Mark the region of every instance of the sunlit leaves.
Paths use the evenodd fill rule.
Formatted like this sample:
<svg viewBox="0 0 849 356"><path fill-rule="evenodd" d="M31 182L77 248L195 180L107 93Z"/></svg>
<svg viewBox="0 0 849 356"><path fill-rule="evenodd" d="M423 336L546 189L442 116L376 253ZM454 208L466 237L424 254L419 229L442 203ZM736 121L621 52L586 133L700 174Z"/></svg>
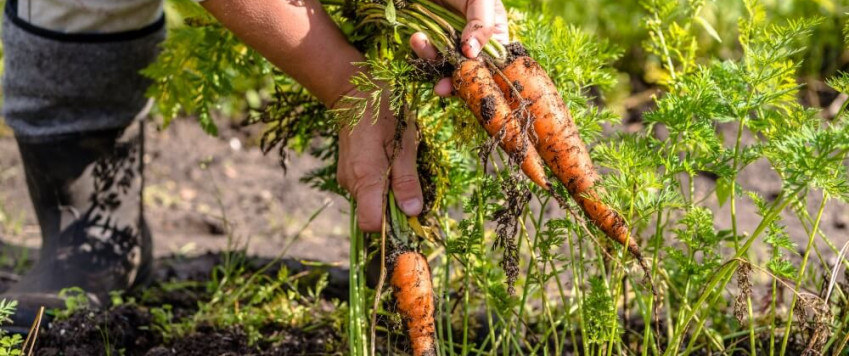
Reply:
<svg viewBox="0 0 849 356"><path fill-rule="evenodd" d="M751 1L746 4L750 7L750 12L754 14L752 18L740 21L740 43L743 48L744 55L742 59L743 66L743 75L752 94L751 100L747 100L747 107L742 107L740 111L769 106L786 109L788 105L792 105L796 100L795 94L798 87L796 80L796 74L800 64L794 58L805 49L803 42L812 32L813 28L820 23L822 19L792 19L781 25L768 24L762 16L758 5Z"/></svg>
<svg viewBox="0 0 849 356"><path fill-rule="evenodd" d="M609 169L602 183L605 188L604 201L619 202L615 205L627 213L638 212L636 219L646 219L657 210L681 204L679 196L675 190L678 182L668 180L668 177L658 170L660 162L664 160L658 148L659 143L652 138L630 135L620 135L596 146L593 153L595 162L601 167ZM633 220L632 225L639 222Z"/></svg>
<svg viewBox="0 0 849 356"><path fill-rule="evenodd" d="M845 72L838 72L838 74L831 78L826 81L827 85L839 92L845 94L849 93L849 73Z"/></svg>
<svg viewBox="0 0 849 356"><path fill-rule="evenodd" d="M847 169L844 163L849 145L849 132L845 125L821 128L809 124L792 131L788 130L781 135L774 138L764 149L764 153L782 177L788 188L793 191L800 191L804 188L809 188L823 190L828 196L846 201L849 196L849 183L847 183Z"/></svg>
<svg viewBox="0 0 849 356"><path fill-rule="evenodd" d="M404 103L409 103L411 98L407 96L408 84L415 68L405 60L389 56L381 57L377 54L373 54L368 57L366 62L359 64L364 70L353 77L351 82L358 92L366 95L345 95L332 111L337 115L343 125L355 125L364 117L370 116L374 121L383 116L402 113ZM388 107L390 111L386 113L380 112Z"/></svg>
<svg viewBox="0 0 849 356"><path fill-rule="evenodd" d="M14 356L23 355L20 347L24 340L20 334L11 334L5 329L0 331L0 356ZM18 302L14 300L0 299L0 324L7 325L12 322L11 318L15 313L18 306Z"/></svg>
<svg viewBox="0 0 849 356"><path fill-rule="evenodd" d="M670 136L684 149L694 153L711 154L719 154L722 150L722 143L714 128L714 122L725 118L731 115L726 99L720 88L711 76L711 72L704 69L696 73L683 77L676 88L658 101L656 110L646 114L645 119L650 124L663 124L669 131Z"/></svg>
<svg viewBox="0 0 849 356"><path fill-rule="evenodd" d="M694 207L684 212L683 216L678 222L676 228L672 230L679 241L683 244L683 248L669 247L666 250L670 258L667 267L675 277L673 281L683 288L689 283L698 285L706 280L709 276L720 264L722 258L718 253L718 248L721 241L728 236L725 232L716 231L712 212L704 207Z"/></svg>
<svg viewBox="0 0 849 356"><path fill-rule="evenodd" d="M682 5L676 0L646 0L641 3L650 15L643 21L650 38L642 43L645 50L659 58L664 72L659 84L669 86L674 85L677 77L691 72L696 67L696 54L698 47L698 42L691 29L692 21L697 15L703 5L703 1L688 1L687 5Z"/></svg>
<svg viewBox="0 0 849 356"><path fill-rule="evenodd" d="M600 277L594 277L589 280L590 284L590 289L585 301L585 313L587 328L587 337L591 343L602 343L611 341L618 337L621 331L618 322L618 318L614 304L608 289Z"/></svg>
<svg viewBox="0 0 849 356"><path fill-rule="evenodd" d="M257 53L242 43L228 30L212 20L197 24L191 23L171 29L167 39L162 45L162 50L156 62L141 72L153 80L153 84L148 90L147 95L156 99L157 106L164 119L165 127L178 115L196 115L201 126L206 132L213 135L217 135L217 128L211 117L211 112L222 107L222 101L243 101L242 95L246 90L267 87L271 81L271 65ZM188 7L200 7L195 4L191 5L183 4Z"/></svg>
<svg viewBox="0 0 849 356"><path fill-rule="evenodd" d="M565 23L562 18L556 17L533 16L528 18L522 27L519 38L533 57L545 68L562 93L573 92L581 93L591 87L609 88L616 82L616 72L610 65L621 56L622 50L605 40L574 26Z"/></svg>

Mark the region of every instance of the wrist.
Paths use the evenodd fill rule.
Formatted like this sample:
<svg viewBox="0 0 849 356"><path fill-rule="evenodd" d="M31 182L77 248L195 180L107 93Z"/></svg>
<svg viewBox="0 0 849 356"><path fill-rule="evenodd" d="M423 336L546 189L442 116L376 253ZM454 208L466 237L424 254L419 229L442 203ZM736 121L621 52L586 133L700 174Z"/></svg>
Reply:
<svg viewBox="0 0 849 356"><path fill-rule="evenodd" d="M353 77L362 73L364 69L356 64L366 60L358 51L355 50L343 59L339 58L332 60L321 74L317 78L324 78L316 83L314 95L328 108L333 108L339 103L341 98L356 93L356 88L352 81ZM308 83L302 83L310 89Z"/></svg>
<svg viewBox="0 0 849 356"><path fill-rule="evenodd" d="M379 81L375 79L361 67L355 67L358 69L342 80L339 81L332 87L335 88L335 93L331 96L331 100L326 101L322 101L329 109L338 109L344 103L343 99L346 97L358 97L365 98L373 94L372 93L360 91L352 82L352 78L355 76L363 76L364 73L375 86L375 90L382 90L381 96L388 94L388 88L385 82Z"/></svg>

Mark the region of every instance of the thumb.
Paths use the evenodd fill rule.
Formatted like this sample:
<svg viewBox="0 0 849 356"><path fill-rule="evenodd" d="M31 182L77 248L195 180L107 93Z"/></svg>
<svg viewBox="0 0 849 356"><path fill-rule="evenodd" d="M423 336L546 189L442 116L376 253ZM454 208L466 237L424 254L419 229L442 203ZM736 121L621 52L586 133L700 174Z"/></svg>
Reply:
<svg viewBox="0 0 849 356"><path fill-rule="evenodd" d="M476 58L481 51L483 47L491 38L495 30L495 10L496 0L467 0L466 5L465 14L468 22L461 36L463 54L469 58Z"/></svg>

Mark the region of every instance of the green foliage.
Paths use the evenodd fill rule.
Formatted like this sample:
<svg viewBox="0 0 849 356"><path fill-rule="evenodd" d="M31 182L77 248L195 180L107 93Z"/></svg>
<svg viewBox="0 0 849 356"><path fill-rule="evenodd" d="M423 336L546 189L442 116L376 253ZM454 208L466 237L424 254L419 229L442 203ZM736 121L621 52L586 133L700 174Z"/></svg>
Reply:
<svg viewBox="0 0 849 356"><path fill-rule="evenodd" d="M193 316L177 318L171 305L164 305L150 309L153 328L160 333L166 341L186 336L200 326L210 326L222 329L237 327L244 331L248 339L249 344L254 345L261 341L266 344L272 345L286 337L286 333L276 333L268 334L268 330L307 330L328 325L337 330L342 322L346 310L342 305L335 303L328 305L319 296L327 285L327 274L318 269L309 273L296 276L291 276L286 268L280 269L276 274L268 275L265 269L277 260L254 272L247 272L246 260L236 257L230 269L220 266L213 272L213 277L205 286L210 295L209 301L198 302L199 309ZM178 284L172 287L185 289L185 285ZM311 287L301 289L301 282ZM172 288L165 284L164 289Z"/></svg>
<svg viewBox="0 0 849 356"><path fill-rule="evenodd" d="M270 327L283 328L291 328L307 330L313 325L340 325L345 310L336 304L332 309L337 311L328 314L319 296L327 284L327 274L320 274L318 270L308 275L298 276L290 276L286 268L281 268L276 275L268 276L262 274L262 270L252 273L246 273L238 264L232 272L220 271L220 279L216 278L209 282L207 289L212 292L211 301L203 304L198 312L192 319L193 325L206 324L221 328L239 326L245 331L251 344L258 342L263 336L262 331ZM299 285L303 279L310 281L311 288L305 293L299 292ZM171 317L167 309L161 312L161 318L167 319ZM263 340L272 343L276 340L272 337Z"/></svg>
<svg viewBox="0 0 849 356"><path fill-rule="evenodd" d="M590 290L586 298L585 303L587 322L587 335L589 343L603 343L612 341L618 338L621 331L617 319L618 319L612 298L609 294L609 290L601 277L590 278Z"/></svg>
<svg viewBox="0 0 849 356"><path fill-rule="evenodd" d="M185 19L185 23L169 29L169 35L156 62L141 72L153 80L153 85L149 88L147 95L156 99L157 107L164 120L163 126L167 127L174 118L181 114L195 115L204 131L212 135L217 135L217 128L211 116L214 109L229 105L234 107L234 112L242 111L245 106L244 93L252 89L260 89L269 85L270 64L258 54L243 44L229 31L203 11L198 4L187 0L172 0L177 14Z"/></svg>
<svg viewBox="0 0 849 356"><path fill-rule="evenodd" d="M624 216L647 262L648 272L636 273L642 267L585 220L570 200L559 206L549 193L516 178L519 171L484 133L460 100L435 98L431 89L434 75L416 63L405 39L411 31L408 6L426 4L425 0L357 2L370 16L344 14L337 0L326 6L350 40L366 52L368 75L355 77L352 84L366 94L342 99L338 109L330 113L289 78L276 74L268 105L250 120L268 125L262 147L307 151L326 160L328 165L305 178L315 187L344 194L335 182L335 130L342 124L356 123L372 110L388 110L398 118L416 118L419 131L419 168L427 202L422 221L436 236L415 246L441 255L432 264L441 317L437 319L440 350L445 354L473 354L473 338L484 351L501 350L506 354L616 354L677 355L697 352L735 354L744 342L748 353L786 354L790 332L807 335L809 329L792 317L801 290L820 290L825 282L811 272L832 269L813 240L820 239L836 252L832 238L819 229L825 202L849 198L845 160L849 144L845 105L832 120L822 120L821 109L799 99L807 84L824 81L838 92L849 93L849 76L843 72L825 81L819 75L834 73L841 64L830 28L843 28L845 1L648 0L639 2L592 0L585 3L560 1L513 2L511 32L547 70L568 105L602 175L600 197ZM231 273L211 287L216 297L196 318L220 325L245 325L258 331L268 303L287 305L285 313L272 314L276 323L311 324L316 300L294 292L289 275L257 280ZM372 292L362 282L366 236L352 228L352 303L330 320L338 326L346 314L348 340L359 353L365 351L368 314L388 315L382 307L370 311ZM267 63L244 61L252 55L234 42L215 42L226 53L243 53L226 61L187 62L210 76L232 73L259 78L267 75ZM739 174L756 163L768 166L781 182L779 193L766 199L740 184ZM647 112L628 113L629 127L620 124L617 96L626 80L650 93ZM849 325L846 318L820 313L816 320L827 319L834 331L815 353L835 352ZM206 107L226 95L221 86L207 94L180 95ZM786 231L790 223L799 223L809 238L799 261L797 239ZM737 270L754 289L734 295L727 287ZM173 42L171 62L191 54L185 39ZM184 29L187 38L223 29L216 26ZM154 314L165 326L173 317L165 306ZM384 332L390 349L401 330L391 329ZM811 255L822 259L820 269L808 266ZM740 208L743 202L756 206L755 215ZM161 86L160 97L180 88ZM516 198L530 190L530 203ZM474 328L484 318L491 328ZM562 184L553 189L565 197ZM236 299L242 310L230 308ZM812 213L811 202L822 206ZM736 310L741 322L731 321Z"/></svg>
<svg viewBox="0 0 849 356"><path fill-rule="evenodd" d="M18 356L22 355L22 351L18 347L22 344L23 340L22 336L18 334L13 335L0 337L0 356Z"/></svg>
<svg viewBox="0 0 849 356"><path fill-rule="evenodd" d="M22 336L18 334L10 334L4 329L0 329L0 356L17 356L22 355L21 345L23 342ZM14 314L18 304L18 302L13 300L1 299L0 302L0 325L6 324L11 322L11 318Z"/></svg>
<svg viewBox="0 0 849 356"><path fill-rule="evenodd" d="M87 293L82 289L78 287L73 287L69 288L66 288L59 291L58 295L64 302L64 308L52 310L56 320L62 320L67 319L76 312L87 310L90 306L90 301Z"/></svg>
<svg viewBox="0 0 849 356"><path fill-rule="evenodd" d="M578 2L569 0L538 1L544 3L543 10L547 13L553 13L564 17L567 21L603 38L608 38L625 49L624 60L616 64L617 68L629 73L647 77L650 81L661 79L652 73L657 63L637 46L652 35L652 28L660 23L640 26L652 21L644 21L644 9L647 4L650 13L655 10L667 14L659 19L667 23L673 18L691 15L690 23L677 25L677 30L669 27L668 31L688 30L687 45L696 40L695 53L699 59L715 57L729 59L737 57L740 52L737 39L739 34L737 20L748 15L744 1L735 0L685 1L639 1L591 0ZM830 76L846 63L840 52L845 38L842 32L847 23L845 14L849 11L849 0L765 0L760 2L765 17L775 22L780 22L792 19L822 17L827 19L816 27L808 45L795 59L804 61L803 75Z"/></svg>

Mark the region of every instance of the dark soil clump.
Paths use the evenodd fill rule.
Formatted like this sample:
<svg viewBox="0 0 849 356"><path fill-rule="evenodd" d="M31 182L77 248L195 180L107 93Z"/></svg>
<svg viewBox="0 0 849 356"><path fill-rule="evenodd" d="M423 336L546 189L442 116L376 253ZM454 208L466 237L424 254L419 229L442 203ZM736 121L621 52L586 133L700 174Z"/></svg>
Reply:
<svg viewBox="0 0 849 356"><path fill-rule="evenodd" d="M176 340L171 344L166 346L159 346L150 350L144 356L170 356L174 355L187 356L232 355L280 356L285 355L325 355L337 352L344 346L338 334L329 328L320 328L316 330L305 331L299 329L285 330L280 333L281 340L272 344L267 343L253 347L248 346L246 333L237 327L224 330L217 330L211 327L203 327L186 337Z"/></svg>
<svg viewBox="0 0 849 356"><path fill-rule="evenodd" d="M62 355L67 356L80 356L118 354L131 356L136 355L144 355L147 350L162 343L160 334L151 328L141 326L151 326L152 318L148 312L134 306L124 305L105 311L79 311L66 320L51 323L48 328L42 331L38 341L38 350L37 355L42 356Z"/></svg>
<svg viewBox="0 0 849 356"><path fill-rule="evenodd" d="M203 322L183 336L161 332L171 324L176 324L192 318L199 309L199 305L211 301L209 282L214 270L224 262L223 255L211 253L192 258L172 257L158 260L154 283L145 289L123 296L126 303L104 309L78 310L66 319L45 323L38 337L36 355L51 356L123 355L132 356L207 355L323 355L337 352L344 348L340 332L325 324L311 325L308 330L278 324L271 319L260 331L262 339L252 345L245 329L238 327L216 327ZM336 267L315 266L291 259L275 261L271 259L240 256L241 273L261 273L267 276L277 275L281 269L286 268L289 275L299 274L299 293L305 294L310 286L316 285L321 275L327 275L328 283L322 294L323 298L338 299L347 294L347 270ZM166 321L154 311L161 307L169 313Z"/></svg>
<svg viewBox="0 0 849 356"><path fill-rule="evenodd" d="M495 104L495 97L492 95L488 95L481 99L481 115L483 120L485 124L492 120L496 113Z"/></svg>
<svg viewBox="0 0 849 356"><path fill-rule="evenodd" d="M172 344L168 346L160 346L150 350L144 355L149 356L162 356L179 355L183 356L230 355L252 355L257 353L248 346L247 337L242 330L235 328L223 330L217 330L211 327L201 327L195 332L183 338L177 340Z"/></svg>
<svg viewBox="0 0 849 356"><path fill-rule="evenodd" d="M528 53L524 46L519 42L513 42L506 45L505 47L507 51L508 57L508 62L512 62L515 58L524 56L528 56Z"/></svg>

